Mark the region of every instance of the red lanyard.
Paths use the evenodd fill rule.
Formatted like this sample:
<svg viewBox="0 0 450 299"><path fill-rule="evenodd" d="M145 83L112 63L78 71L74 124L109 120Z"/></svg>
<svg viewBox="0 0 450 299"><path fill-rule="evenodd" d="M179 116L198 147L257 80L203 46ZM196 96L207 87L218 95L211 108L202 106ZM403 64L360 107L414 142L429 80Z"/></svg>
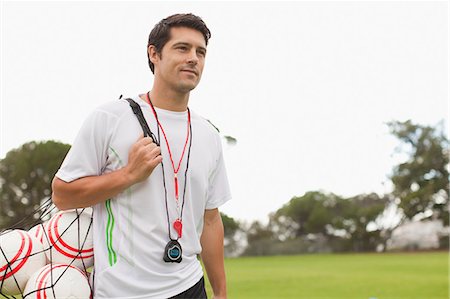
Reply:
<svg viewBox="0 0 450 299"><path fill-rule="evenodd" d="M178 218L173 224L173 225L179 236L181 239L182 231L182 227L181 216L179 204L179 195L178 172L180 168L181 163L185 154L190 135L190 127L191 121L190 114L190 110L188 109L187 135L183 150L180 159L176 168L175 169L175 165L169 143L165 132L163 127L159 121L156 111L150 99L148 92L146 96L147 97L147 101L151 107L159 128L160 128L163 134L167 147L174 175L174 182L175 196L177 207ZM186 180L185 183L186 186ZM184 197L183 200L184 203Z"/></svg>
<svg viewBox="0 0 450 299"><path fill-rule="evenodd" d="M157 114L154 108L150 103L150 99L148 93L147 95L147 100L149 103L151 107L158 125L162 132L167 146L172 167L174 174L175 196L175 197L178 202L179 196L178 180L177 175L179 170L185 153L189 138L189 131L191 119L190 116L190 112L188 108L188 113L187 134L186 139L182 153L182 154L178 163L177 168L175 168L175 165L169 143L165 132L160 122L159 121Z"/></svg>

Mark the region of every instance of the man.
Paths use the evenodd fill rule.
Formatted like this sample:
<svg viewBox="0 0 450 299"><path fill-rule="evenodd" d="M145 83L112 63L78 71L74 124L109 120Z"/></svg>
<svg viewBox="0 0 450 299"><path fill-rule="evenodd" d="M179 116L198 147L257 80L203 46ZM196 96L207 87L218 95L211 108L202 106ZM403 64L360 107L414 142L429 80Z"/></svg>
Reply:
<svg viewBox="0 0 450 299"><path fill-rule="evenodd" d="M71 149L53 180L53 201L61 210L91 206L94 208L93 227L95 258L94 298L140 298L206 298L201 265L196 256L200 254L211 284L215 298L226 298L226 287L223 257L223 227L218 207L231 198L222 153L220 136L207 121L188 109L190 91L196 87L200 80L204 65L210 31L200 18L191 14L178 14L169 17L158 23L150 33L147 51L150 68L155 75L152 90L134 98L141 108L155 139L156 143L149 137L143 137L142 128L126 100L118 100L100 106L85 121Z"/></svg>

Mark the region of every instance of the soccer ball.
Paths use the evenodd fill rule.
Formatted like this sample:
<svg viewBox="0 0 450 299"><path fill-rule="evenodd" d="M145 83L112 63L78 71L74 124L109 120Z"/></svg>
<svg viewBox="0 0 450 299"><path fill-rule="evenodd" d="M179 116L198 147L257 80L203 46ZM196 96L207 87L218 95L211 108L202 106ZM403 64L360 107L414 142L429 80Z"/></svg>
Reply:
<svg viewBox="0 0 450 299"><path fill-rule="evenodd" d="M64 264L49 264L40 269L33 274L26 285L24 293L24 298L29 299L47 298L48 299L89 299L91 295L91 291L86 274L79 269L73 266Z"/></svg>
<svg viewBox="0 0 450 299"><path fill-rule="evenodd" d="M45 251L50 247L49 242L49 240L47 234L47 230L48 220L47 222L41 223L38 224L31 228L28 232L39 240L43 246L44 251Z"/></svg>
<svg viewBox="0 0 450 299"><path fill-rule="evenodd" d="M10 295L20 294L32 274L37 270L46 264L46 260L42 245L37 239L26 231L16 229L8 231L0 235L0 285L3 280L3 284L1 288L2 293Z"/></svg>
<svg viewBox="0 0 450 299"><path fill-rule="evenodd" d="M50 250L46 251L47 258L54 263L70 264L85 270L93 265L94 254L91 221L92 220L91 216L87 213L79 211L61 211L54 215L49 221L47 228L47 234L51 244Z"/></svg>
<svg viewBox="0 0 450 299"><path fill-rule="evenodd" d="M86 213L89 217L92 217L93 212L93 208L91 207L87 207L85 208L70 209L64 211L77 212L78 214L82 213Z"/></svg>
<svg viewBox="0 0 450 299"><path fill-rule="evenodd" d="M28 232L31 234L35 237L44 245L44 242L48 240L47 239L44 232L46 230L46 226L48 222L43 222L45 223L40 223L31 228Z"/></svg>

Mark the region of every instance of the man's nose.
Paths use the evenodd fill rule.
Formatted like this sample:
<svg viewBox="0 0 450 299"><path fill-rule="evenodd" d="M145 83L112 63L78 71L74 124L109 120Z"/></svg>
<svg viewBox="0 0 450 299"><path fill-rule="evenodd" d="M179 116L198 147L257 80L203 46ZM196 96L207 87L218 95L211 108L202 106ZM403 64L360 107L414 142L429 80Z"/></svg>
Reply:
<svg viewBox="0 0 450 299"><path fill-rule="evenodd" d="M195 49L191 49L191 51L189 51L189 56L188 54L187 62L190 64L197 64L199 60L199 58L198 57Z"/></svg>

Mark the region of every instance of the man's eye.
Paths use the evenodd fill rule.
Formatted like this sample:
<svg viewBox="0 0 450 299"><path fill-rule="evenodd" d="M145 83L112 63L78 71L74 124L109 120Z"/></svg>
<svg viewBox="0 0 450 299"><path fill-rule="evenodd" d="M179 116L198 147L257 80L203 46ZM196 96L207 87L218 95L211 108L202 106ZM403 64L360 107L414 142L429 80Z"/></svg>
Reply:
<svg viewBox="0 0 450 299"><path fill-rule="evenodd" d="M182 51L186 51L187 49L187 47L178 47L178 49Z"/></svg>

